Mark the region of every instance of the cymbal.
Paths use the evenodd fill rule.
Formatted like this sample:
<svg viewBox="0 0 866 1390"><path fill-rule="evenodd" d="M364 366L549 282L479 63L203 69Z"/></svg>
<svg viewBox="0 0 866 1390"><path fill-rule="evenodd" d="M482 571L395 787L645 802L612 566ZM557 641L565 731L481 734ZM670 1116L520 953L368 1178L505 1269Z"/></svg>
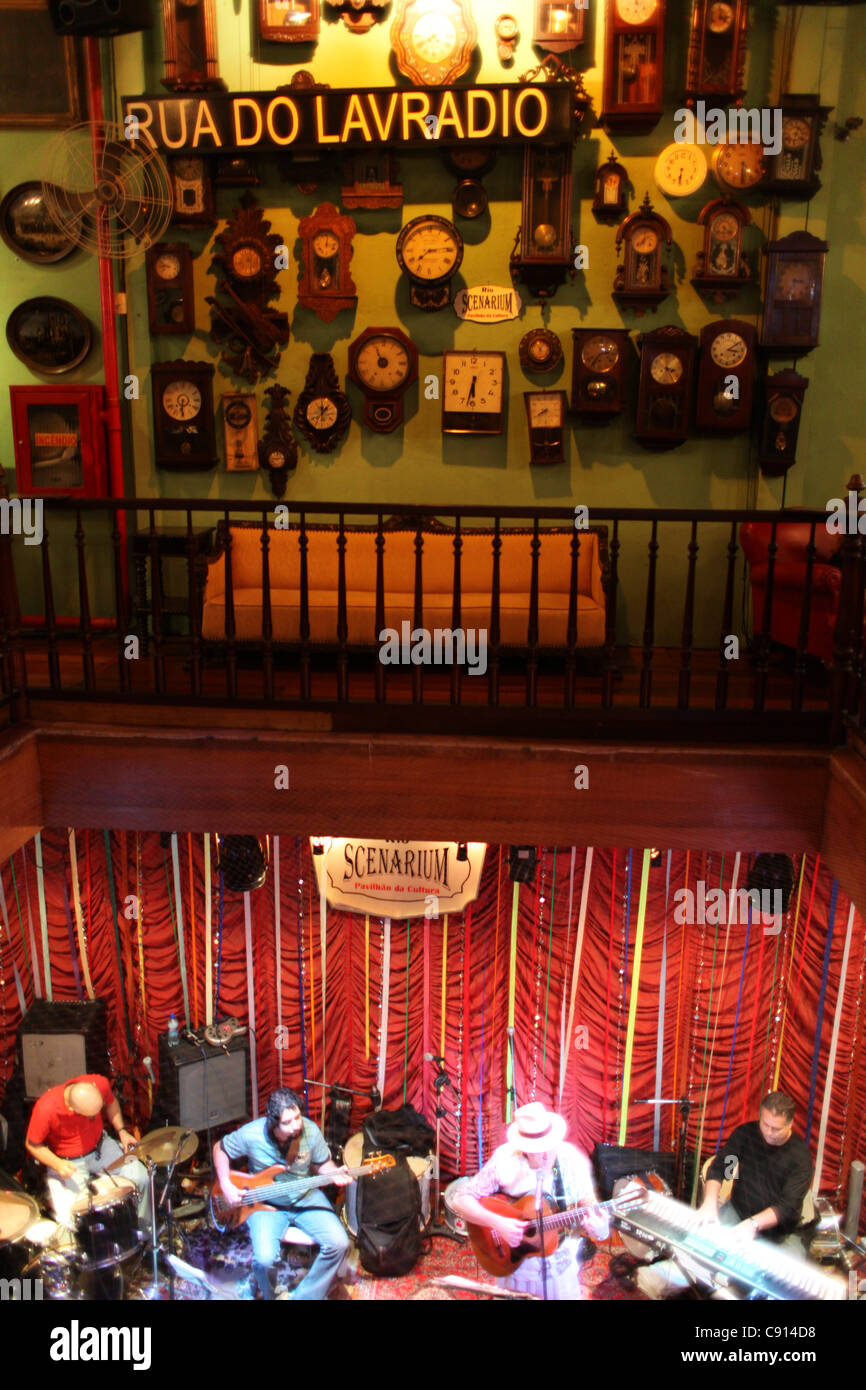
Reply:
<svg viewBox="0 0 866 1390"><path fill-rule="evenodd" d="M157 1129L148 1133L132 1148L111 1163L104 1171L109 1172L119 1167L130 1158L148 1158L159 1166L168 1166L176 1159L178 1163L184 1162L194 1155L198 1147L198 1135L194 1132L176 1126Z"/></svg>

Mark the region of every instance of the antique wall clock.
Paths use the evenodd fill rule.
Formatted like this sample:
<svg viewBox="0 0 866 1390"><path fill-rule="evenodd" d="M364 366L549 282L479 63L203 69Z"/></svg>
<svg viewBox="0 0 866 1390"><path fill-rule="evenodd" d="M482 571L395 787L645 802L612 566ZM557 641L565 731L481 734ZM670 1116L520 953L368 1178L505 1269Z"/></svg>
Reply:
<svg viewBox="0 0 866 1390"><path fill-rule="evenodd" d="M687 104L693 106L697 98L723 99L740 105L745 92L744 73L748 25L748 0L693 0L686 84Z"/></svg>
<svg viewBox="0 0 866 1390"><path fill-rule="evenodd" d="M752 325L736 319L715 321L701 329L695 418L697 428L715 433L734 433L748 430L751 419L756 358L756 329Z"/></svg>
<svg viewBox="0 0 866 1390"><path fill-rule="evenodd" d="M766 476L782 476L796 461L796 450L805 391L809 384L808 380L790 368L766 377L763 394L764 398L759 441L758 462Z"/></svg>
<svg viewBox="0 0 866 1390"><path fill-rule="evenodd" d="M607 161L600 165L595 176L594 193L592 209L597 220L601 222L611 222L620 219L627 210L627 189L629 181L626 169L617 160L613 150Z"/></svg>
<svg viewBox="0 0 866 1390"><path fill-rule="evenodd" d="M206 471L217 464L214 423L213 388L214 366L209 363L176 360L151 365L155 435L155 464L159 468L181 471Z"/></svg>
<svg viewBox="0 0 866 1390"><path fill-rule="evenodd" d="M294 424L308 440L316 451L322 453L334 452L347 433L351 420L351 407L347 397L339 386L332 358L329 353L312 353L304 387L297 401L293 415Z"/></svg>
<svg viewBox="0 0 866 1390"><path fill-rule="evenodd" d="M209 226L215 222L212 178L205 159L197 156L172 157L167 161L172 184L174 205L171 222L179 226Z"/></svg>
<svg viewBox="0 0 866 1390"><path fill-rule="evenodd" d="M572 220L572 149L567 146L544 147L528 145L524 150L522 218L516 244L510 259L512 277L523 281L531 293L543 301L551 296L574 268Z"/></svg>
<svg viewBox="0 0 866 1390"><path fill-rule="evenodd" d="M584 41L587 3L571 3L567 0L535 0L534 15L533 44L546 52L559 53L571 51Z"/></svg>
<svg viewBox="0 0 866 1390"><path fill-rule="evenodd" d="M195 327L192 258L189 246L184 243L158 243L148 250L146 255L149 325L151 335L193 333Z"/></svg>
<svg viewBox="0 0 866 1390"><path fill-rule="evenodd" d="M691 196L701 188L706 180L708 169L707 160L702 148L695 144L673 142L664 149L658 157L654 169L654 176L657 186L668 198Z"/></svg>
<svg viewBox="0 0 866 1390"><path fill-rule="evenodd" d="M616 231L616 250L622 249L622 262L617 268L612 298L624 307L632 308L637 315L643 315L648 307L654 309L667 297L670 288L667 269L663 260L663 246L669 250L672 243L671 229L667 221L654 211L647 193L639 210L627 217Z"/></svg>
<svg viewBox="0 0 866 1390"><path fill-rule="evenodd" d="M564 446L567 400L565 391L542 391L524 392L524 398L530 445L530 465L561 464L565 462Z"/></svg>
<svg viewBox="0 0 866 1390"><path fill-rule="evenodd" d="M563 358L562 343L557 335L548 329L530 329L520 341L518 350L520 364L525 372L536 373L544 373L556 370Z"/></svg>
<svg viewBox="0 0 866 1390"><path fill-rule="evenodd" d="M641 356L635 434L640 443L649 449L668 449L682 444L688 436L694 362L698 339L673 325L668 325L639 335L638 344Z"/></svg>
<svg viewBox="0 0 866 1390"><path fill-rule="evenodd" d="M828 243L802 230L765 245L764 252L768 257L768 265L761 336L761 347L774 353L795 355L811 350L818 342L825 257L829 248Z"/></svg>
<svg viewBox="0 0 866 1390"><path fill-rule="evenodd" d="M401 270L408 276L410 291L410 304L424 310L435 311L447 306L451 300L451 278L460 267L463 256L463 241L455 226L444 218L431 214L423 214L411 220L401 231L396 242L396 257Z"/></svg>
<svg viewBox="0 0 866 1390"><path fill-rule="evenodd" d="M494 31L497 47L497 57L503 66L509 66L514 60L514 52L520 33L518 21L513 15L503 13L496 18L494 25Z"/></svg>
<svg viewBox="0 0 866 1390"><path fill-rule="evenodd" d="M459 146L445 147L440 151L444 161L450 170L459 178L482 178L496 164L496 150L490 146L475 146L470 145L463 147Z"/></svg>
<svg viewBox="0 0 866 1390"><path fill-rule="evenodd" d="M663 109L664 32L666 0L606 0L604 68L601 121L606 126L632 132L649 131L657 124Z"/></svg>
<svg viewBox="0 0 866 1390"><path fill-rule="evenodd" d="M482 183L474 179L463 179L456 187L452 195L452 209L455 215L468 220L473 220L483 214L488 205L488 196Z"/></svg>
<svg viewBox="0 0 866 1390"><path fill-rule="evenodd" d="M174 92L195 92L225 90L225 83L219 78L216 47L216 32L213 0L162 0L165 75L163 79L163 86Z"/></svg>
<svg viewBox="0 0 866 1390"><path fill-rule="evenodd" d="M473 351L447 350L443 355L442 432L447 433L489 435L501 435L503 428L505 392L505 352L479 350Z"/></svg>
<svg viewBox="0 0 866 1390"><path fill-rule="evenodd" d="M383 18L383 12L390 0L326 0L330 7L338 12L343 23L350 32L356 34L366 33L374 24Z"/></svg>
<svg viewBox="0 0 866 1390"><path fill-rule="evenodd" d="M298 446L291 429L287 406L289 391L277 383L266 389L265 393L269 398L269 412L264 434L258 445L258 457L259 467L268 474L272 493L276 498L284 497L289 473L297 467Z"/></svg>
<svg viewBox="0 0 866 1390"><path fill-rule="evenodd" d="M256 397L251 393L223 392L222 397L223 429L226 470L231 471L243 471L254 470L259 467L258 450L257 409Z"/></svg>
<svg viewBox="0 0 866 1390"><path fill-rule="evenodd" d="M810 199L822 186L816 172L821 168L820 136L832 107L821 106L819 95L798 95L786 94L781 97L781 150L779 154L766 156L766 177L764 187L784 198Z"/></svg>
<svg viewBox="0 0 866 1390"><path fill-rule="evenodd" d="M727 142L718 145L713 154L711 164L713 176L723 193L742 193L750 191L762 184L765 174L763 148L760 144L751 142Z"/></svg>
<svg viewBox="0 0 866 1390"><path fill-rule="evenodd" d="M229 222L216 238L213 261L220 275L216 288L219 298L206 297L212 308L212 335L218 343L227 343L221 357L234 373L253 383L279 365L281 348L289 341L289 322L287 314L270 307L268 302L280 293L277 281L276 257L283 238L270 231L270 222L265 219L252 193L247 191Z"/></svg>
<svg viewBox="0 0 866 1390"><path fill-rule="evenodd" d="M349 271L349 262L352 256L352 239L357 231L354 220L326 201L310 215L300 219L298 230L301 241L301 273L299 279L298 304L314 312L321 321L329 323L344 309L353 308L357 302L356 288Z"/></svg>
<svg viewBox="0 0 866 1390"><path fill-rule="evenodd" d="M344 183L340 190L341 202L347 208L379 209L384 208L397 208L402 206L404 194L402 185L398 182L396 162L386 150L373 150L350 156L346 162L344 172Z"/></svg>
<svg viewBox="0 0 866 1390"><path fill-rule="evenodd" d="M258 0L258 24L260 37L266 41L282 43L314 43L318 40L320 24L320 0Z"/></svg>
<svg viewBox="0 0 866 1390"><path fill-rule="evenodd" d="M454 83L468 68L477 39L477 30L471 11L470 0L397 0L394 19L390 31L391 44L399 71L417 86L438 87Z"/></svg>
<svg viewBox="0 0 866 1390"><path fill-rule="evenodd" d="M751 223L751 214L746 207L732 200L716 199L705 205L699 214L698 221L704 228L703 250L698 255L691 283L715 302L721 302L736 295L742 285L750 282L752 275L748 260L742 250L742 230Z"/></svg>
<svg viewBox="0 0 866 1390"><path fill-rule="evenodd" d="M630 346L629 331L620 329L573 328L572 333L574 349L570 409L588 423L605 423L622 410L625 396L625 382Z"/></svg>
<svg viewBox="0 0 866 1390"><path fill-rule="evenodd" d="M363 422L378 433L389 433L403 423L403 398L408 388L418 379L418 351L414 343L398 328L367 328L349 346L348 362L350 378L364 394Z"/></svg>

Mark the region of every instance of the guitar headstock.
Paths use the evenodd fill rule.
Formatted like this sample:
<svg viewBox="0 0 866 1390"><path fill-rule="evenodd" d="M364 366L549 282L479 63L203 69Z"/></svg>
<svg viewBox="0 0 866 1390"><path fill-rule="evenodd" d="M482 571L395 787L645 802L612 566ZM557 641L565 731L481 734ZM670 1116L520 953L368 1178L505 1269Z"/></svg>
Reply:
<svg viewBox="0 0 866 1390"><path fill-rule="evenodd" d="M395 1155L388 1153L373 1153L364 1159L364 1166L367 1170L367 1176L374 1176L381 1172L394 1167L396 1163Z"/></svg>

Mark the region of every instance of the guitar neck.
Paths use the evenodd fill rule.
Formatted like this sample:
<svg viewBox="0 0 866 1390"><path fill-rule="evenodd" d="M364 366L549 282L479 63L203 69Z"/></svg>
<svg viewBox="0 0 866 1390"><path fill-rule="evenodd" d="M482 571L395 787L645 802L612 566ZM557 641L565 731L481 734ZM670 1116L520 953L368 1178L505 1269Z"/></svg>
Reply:
<svg viewBox="0 0 866 1390"><path fill-rule="evenodd" d="M272 1197L284 1194L296 1186L300 1186L306 1191L333 1184L333 1173L325 1173L316 1175L292 1175L279 1182L273 1182L256 1187L244 1188L240 1205L248 1205L266 1202ZM378 1169L376 1164L370 1164L347 1170L349 1176L353 1178L363 1176Z"/></svg>
<svg viewBox="0 0 866 1390"><path fill-rule="evenodd" d="M607 1202L597 1203L583 1207L579 1206L571 1207L563 1211L544 1216L541 1223L541 1227L543 1231L560 1229L579 1224L583 1217L595 1212L606 1213L610 1210L615 1209L616 1203L615 1199Z"/></svg>

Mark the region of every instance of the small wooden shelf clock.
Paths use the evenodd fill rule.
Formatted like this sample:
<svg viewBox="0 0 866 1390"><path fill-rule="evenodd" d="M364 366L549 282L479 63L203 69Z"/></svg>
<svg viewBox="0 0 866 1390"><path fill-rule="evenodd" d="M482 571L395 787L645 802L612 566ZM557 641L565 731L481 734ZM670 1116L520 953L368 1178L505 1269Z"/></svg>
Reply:
<svg viewBox="0 0 866 1390"><path fill-rule="evenodd" d="M542 390L524 392L524 397L530 446L530 465L562 464L566 461L564 452L567 400L565 391L553 391Z"/></svg>
<svg viewBox="0 0 866 1390"><path fill-rule="evenodd" d="M158 468L176 471L207 471L217 464L214 423L213 386L214 366L209 363L176 360L152 364L151 373L155 435L155 461Z"/></svg>
<svg viewBox="0 0 866 1390"><path fill-rule="evenodd" d="M545 51L557 54L570 51L584 42L585 33L586 3L572 3L568 0L535 0L534 15L533 44Z"/></svg>
<svg viewBox="0 0 866 1390"><path fill-rule="evenodd" d="M364 394L363 422L367 427L379 433L390 433L403 423L403 397L418 375L418 348L400 328L367 328L350 345L348 358L350 378Z"/></svg>
<svg viewBox="0 0 866 1390"><path fill-rule="evenodd" d="M829 248L828 243L804 231L797 231L764 246L764 252L769 257L761 335L761 347L770 353L792 355L808 352L818 344L825 257Z"/></svg>
<svg viewBox="0 0 866 1390"><path fill-rule="evenodd" d="M715 199L703 207L697 221L704 229L704 241L702 250L698 255L691 283L715 302L721 302L736 295L741 287L751 281L752 275L748 260L742 250L743 229L751 223L751 214L745 206L729 199Z"/></svg>
<svg viewBox="0 0 866 1390"><path fill-rule="evenodd" d="M712 433L731 434L748 430L751 420L756 360L756 330L753 325L733 318L708 324L701 330L696 407L696 428Z"/></svg>
<svg viewBox="0 0 866 1390"><path fill-rule="evenodd" d="M659 450L677 447L688 437L695 356L698 344L697 338L671 324L639 335L638 341L641 357L635 436L644 447Z"/></svg>
<svg viewBox="0 0 866 1390"><path fill-rule="evenodd" d="M808 200L822 187L817 172L821 167L820 137L828 116L833 108L821 105L817 94L801 95L786 94L781 97L781 149L778 154L766 156L765 188L783 198Z"/></svg>
<svg viewBox="0 0 866 1390"><path fill-rule="evenodd" d="M570 409L586 423L604 424L622 411L625 398L626 376L630 353L630 338L628 330L620 329L574 328L572 333L574 349Z"/></svg>
<svg viewBox="0 0 866 1390"><path fill-rule="evenodd" d="M226 471L246 471L255 470L259 467L258 450L257 405L255 396L251 393L225 392L222 396L223 426Z"/></svg>
<svg viewBox="0 0 866 1390"><path fill-rule="evenodd" d="M605 45L601 121L604 126L633 133L652 130L662 115L665 18L666 0L607 0L605 19Z"/></svg>
<svg viewBox="0 0 866 1390"><path fill-rule="evenodd" d="M258 0L258 24L260 37L268 42L299 44L316 42L319 36L320 20L320 0Z"/></svg>
<svg viewBox="0 0 866 1390"><path fill-rule="evenodd" d="M298 231L302 244L298 299L300 305L313 311L322 322L331 323L342 310L353 308L357 303L356 287L349 270L356 224L350 216L340 213L334 205L324 202L313 213L300 219Z"/></svg>
<svg viewBox="0 0 866 1390"><path fill-rule="evenodd" d="M149 249L146 256L149 322L150 335L191 334L195 329L192 259L190 248L184 243L158 243Z"/></svg>
<svg viewBox="0 0 866 1390"><path fill-rule="evenodd" d="M639 210L629 216L621 223L616 236L616 250L622 249L623 260L618 267L614 282L613 297L617 303L632 310L640 316L649 308L655 309L667 296L670 290L668 271L663 259L663 246L669 251L672 243L672 235L669 223L654 210L647 194Z"/></svg>
<svg viewBox="0 0 866 1390"><path fill-rule="evenodd" d="M448 351L443 355L442 433L489 435L500 435L503 429L505 400L505 353L500 351L479 350L473 351Z"/></svg>

